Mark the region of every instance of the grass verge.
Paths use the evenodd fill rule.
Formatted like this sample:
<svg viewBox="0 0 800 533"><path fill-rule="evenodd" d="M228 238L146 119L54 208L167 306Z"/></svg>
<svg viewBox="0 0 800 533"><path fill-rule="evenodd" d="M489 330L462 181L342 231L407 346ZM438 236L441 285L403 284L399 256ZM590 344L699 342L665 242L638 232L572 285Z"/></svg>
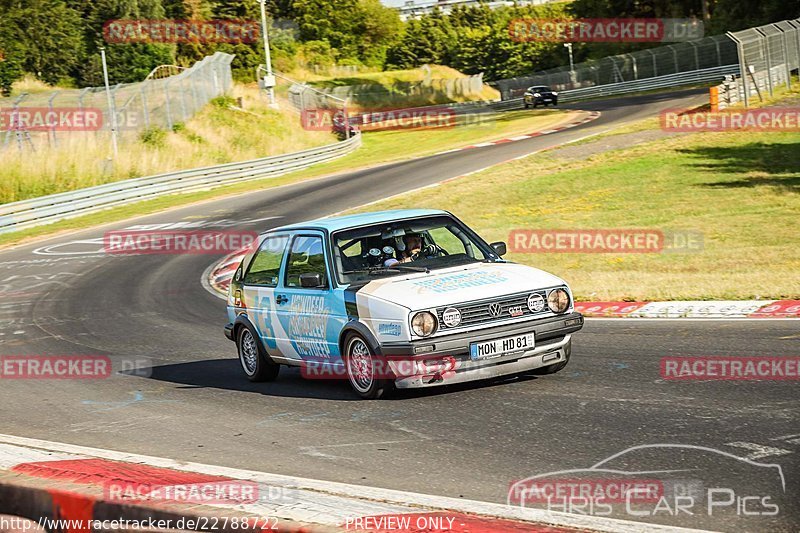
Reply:
<svg viewBox="0 0 800 533"><path fill-rule="evenodd" d="M172 195L119 207L80 217L26 230L0 235L0 247L15 244L59 232L89 227L221 197L275 187L329 174L368 167L400 160L428 155L441 151L474 143L545 129L568 119L572 114L554 110L538 110L525 112L514 112L494 116L496 120L468 123L459 127L440 129L372 132L364 134L364 147L342 158L283 176L230 185L212 190L193 193Z"/></svg>
<svg viewBox="0 0 800 533"><path fill-rule="evenodd" d="M243 99L244 109L233 108L234 98L218 98L187 122L175 124L172 132L154 128L140 132L124 132L119 154L112 163L108 156L112 153L108 134L82 133L61 134L58 146L50 146L46 133L31 134L36 151L8 149L2 154L3 164L0 168L0 204L133 178L188 168L195 168L280 154L335 142L335 136L329 132L305 130L297 127L298 117L287 109L278 111L267 108L259 98L257 89L250 89L237 85L233 94Z"/></svg>
<svg viewBox="0 0 800 533"><path fill-rule="evenodd" d="M457 214L489 241L507 240L511 229L620 229L643 228L700 232L703 236L703 250L692 253L627 254L508 254L507 259L552 271L570 282L578 300L639 300L800 298L797 215L800 211L800 133L723 132L689 135L664 139L621 150L605 152L577 162L558 158L557 151L514 161L420 193L414 193L363 209L371 211L387 208L424 207L447 209Z"/></svg>

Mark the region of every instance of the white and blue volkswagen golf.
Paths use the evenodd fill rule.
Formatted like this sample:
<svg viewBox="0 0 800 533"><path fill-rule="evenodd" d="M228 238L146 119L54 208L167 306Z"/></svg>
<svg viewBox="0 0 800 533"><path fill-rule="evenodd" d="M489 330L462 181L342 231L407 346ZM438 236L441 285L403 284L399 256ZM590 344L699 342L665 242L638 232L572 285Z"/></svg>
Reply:
<svg viewBox="0 0 800 533"><path fill-rule="evenodd" d="M540 270L501 259L507 248L503 242L487 243L451 213L435 210L397 210L321 219L276 228L263 233L236 270L229 291L225 335L236 343L242 368L251 381L275 380L281 365L296 366L322 376L347 378L357 394L366 399L379 398L392 388L427 387L525 373L552 374L567 366L571 351L571 334L583 328L583 316L573 310L572 292L562 279Z"/></svg>

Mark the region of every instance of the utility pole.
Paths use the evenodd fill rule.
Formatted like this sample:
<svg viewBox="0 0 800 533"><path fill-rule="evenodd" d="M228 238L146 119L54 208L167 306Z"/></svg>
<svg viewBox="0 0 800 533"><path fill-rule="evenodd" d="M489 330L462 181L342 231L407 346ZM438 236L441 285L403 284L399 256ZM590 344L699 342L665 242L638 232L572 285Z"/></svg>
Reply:
<svg viewBox="0 0 800 533"><path fill-rule="evenodd" d="M574 84L574 74L573 51L573 43L564 43L564 46L568 49L570 69L570 83L572 87Z"/></svg>
<svg viewBox="0 0 800 533"><path fill-rule="evenodd" d="M104 48L100 48L106 95L107 99L108 113L110 117L110 122L112 137L113 156L116 158L118 154L117 133L117 122L115 106L113 104L113 100L111 95L105 50Z"/></svg>
<svg viewBox="0 0 800 533"><path fill-rule="evenodd" d="M276 79L272 72L271 57L270 53L267 22L266 11L266 0L259 0L261 11L262 29L266 66L266 74L263 80L264 87L267 92L269 105L271 107L277 109L278 105L275 97L274 88L276 84Z"/></svg>

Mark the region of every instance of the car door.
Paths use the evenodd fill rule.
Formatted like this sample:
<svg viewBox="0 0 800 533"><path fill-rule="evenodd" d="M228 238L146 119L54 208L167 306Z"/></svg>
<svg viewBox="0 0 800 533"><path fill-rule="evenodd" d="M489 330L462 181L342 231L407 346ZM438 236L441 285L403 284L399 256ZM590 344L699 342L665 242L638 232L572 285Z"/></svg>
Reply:
<svg viewBox="0 0 800 533"><path fill-rule="evenodd" d="M335 362L339 357L338 336L344 324L344 304L338 301L332 286L331 265L325 244L325 238L322 233L309 231L293 236L281 276L281 283L276 292L275 298L278 320L281 327L276 330L279 336L277 344L285 357L299 361L326 361ZM302 286L301 276L319 274L321 283L317 286Z"/></svg>
<svg viewBox="0 0 800 533"><path fill-rule="evenodd" d="M255 327L267 352L271 356L281 356L278 347L276 329L279 325L276 314L275 291L279 283L279 278L289 239L289 234L273 234L267 236L262 242L253 258L250 262L242 281L243 301L251 322Z"/></svg>

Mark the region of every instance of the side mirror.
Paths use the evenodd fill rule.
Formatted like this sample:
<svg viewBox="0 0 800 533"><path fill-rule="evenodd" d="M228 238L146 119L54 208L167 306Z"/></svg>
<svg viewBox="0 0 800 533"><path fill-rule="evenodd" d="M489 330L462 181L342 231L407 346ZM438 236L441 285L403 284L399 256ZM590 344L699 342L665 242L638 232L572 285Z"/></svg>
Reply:
<svg viewBox="0 0 800 533"><path fill-rule="evenodd" d="M306 273L300 275L299 279L301 288L324 288L324 279L322 274L316 273Z"/></svg>
<svg viewBox="0 0 800 533"><path fill-rule="evenodd" d="M505 255L507 252L507 248L506 243L502 242L495 242L490 244L490 245L494 250L497 254L497 255L501 257Z"/></svg>

